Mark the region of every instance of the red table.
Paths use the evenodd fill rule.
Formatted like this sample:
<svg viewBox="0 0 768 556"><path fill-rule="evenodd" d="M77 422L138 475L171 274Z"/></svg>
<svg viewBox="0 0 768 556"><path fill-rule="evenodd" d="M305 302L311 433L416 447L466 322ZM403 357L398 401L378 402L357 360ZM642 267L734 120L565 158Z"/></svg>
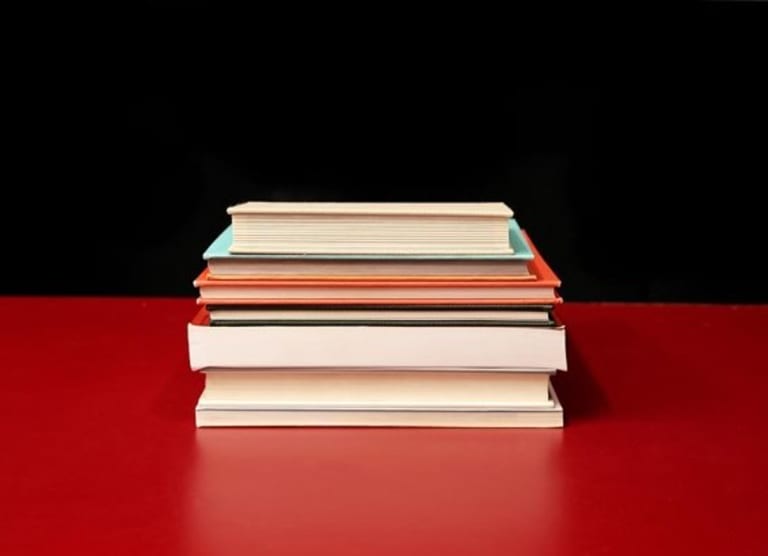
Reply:
<svg viewBox="0 0 768 556"><path fill-rule="evenodd" d="M196 308L188 299L0 298L3 317L0 480L0 554L337 554L645 554L766 554L762 533L768 520L766 421L763 398L768 382L768 307L696 306L567 303L559 312L568 328L571 371L558 377L556 385L566 411L566 427L561 430L305 429L194 429L193 410L203 379L188 370L185 323Z"/></svg>

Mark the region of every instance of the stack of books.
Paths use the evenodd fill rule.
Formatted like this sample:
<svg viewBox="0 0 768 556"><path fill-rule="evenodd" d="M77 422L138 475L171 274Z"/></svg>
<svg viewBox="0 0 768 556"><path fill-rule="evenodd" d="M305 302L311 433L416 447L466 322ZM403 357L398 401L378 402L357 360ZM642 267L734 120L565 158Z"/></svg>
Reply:
<svg viewBox="0 0 768 556"><path fill-rule="evenodd" d="M562 427L563 411L549 378L557 371L567 369L565 331L554 315L560 281L519 226L511 210L503 203L317 203L249 202L228 208L232 222L202 255L207 265L195 281L201 308L188 327L190 368L205 374L205 387L196 407L197 426L435 426L458 427Z"/></svg>

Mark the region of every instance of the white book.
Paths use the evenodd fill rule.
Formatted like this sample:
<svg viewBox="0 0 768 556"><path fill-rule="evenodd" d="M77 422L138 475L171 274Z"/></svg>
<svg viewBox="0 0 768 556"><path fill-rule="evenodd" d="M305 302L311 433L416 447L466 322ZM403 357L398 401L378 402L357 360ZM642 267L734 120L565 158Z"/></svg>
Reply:
<svg viewBox="0 0 768 556"><path fill-rule="evenodd" d="M378 254L510 254L514 252L510 244L508 224L513 212L503 203L399 203L247 202L226 209L232 218L233 240L229 249L231 253L327 253L350 254L361 253Z"/></svg>
<svg viewBox="0 0 768 556"><path fill-rule="evenodd" d="M431 407L391 410L348 410L327 410L311 408L293 408L279 409L267 408L255 404L250 406L232 406L228 409L207 407L199 404L196 410L196 426L202 427L325 426L384 427L454 427L499 428L558 428L564 425L563 408L550 384L551 405L536 407L490 407L482 409L471 409L456 407L439 409Z"/></svg>
<svg viewBox="0 0 768 556"><path fill-rule="evenodd" d="M565 334L565 326L543 327L481 326L366 326L362 325L326 326L299 325L283 326L209 326L202 310L188 326L188 343L191 369L211 367L264 367L354 368L367 367L425 368L477 367L500 368L567 369Z"/></svg>
<svg viewBox="0 0 768 556"><path fill-rule="evenodd" d="M352 369L346 370L272 369L259 370L207 369L205 373L205 387L197 407L209 409L230 409L257 406L263 409L307 408L320 409L406 409L414 407L450 407L479 408L514 406L553 406L548 390L550 371L532 372L436 371Z"/></svg>

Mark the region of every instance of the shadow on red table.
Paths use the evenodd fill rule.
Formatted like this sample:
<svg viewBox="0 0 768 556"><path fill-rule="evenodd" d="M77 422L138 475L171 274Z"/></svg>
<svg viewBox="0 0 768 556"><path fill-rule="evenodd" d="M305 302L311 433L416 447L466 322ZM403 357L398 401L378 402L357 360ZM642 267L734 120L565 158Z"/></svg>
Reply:
<svg viewBox="0 0 768 556"><path fill-rule="evenodd" d="M595 419L610 412L610 408L607 398L594 375L580 346L574 342L570 342L568 349L568 360L569 370L565 372L559 372L552 379L553 384L564 409L566 428L569 422Z"/></svg>

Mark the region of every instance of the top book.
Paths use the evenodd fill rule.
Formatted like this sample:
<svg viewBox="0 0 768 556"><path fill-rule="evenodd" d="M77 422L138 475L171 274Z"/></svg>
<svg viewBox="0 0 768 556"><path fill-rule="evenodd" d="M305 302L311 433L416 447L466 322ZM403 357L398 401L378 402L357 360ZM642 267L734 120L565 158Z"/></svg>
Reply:
<svg viewBox="0 0 768 556"><path fill-rule="evenodd" d="M226 209L232 218L232 243L229 249L230 253L355 254L409 254L488 255L513 253L509 238L508 223L514 212L503 203L403 203L247 202Z"/></svg>

